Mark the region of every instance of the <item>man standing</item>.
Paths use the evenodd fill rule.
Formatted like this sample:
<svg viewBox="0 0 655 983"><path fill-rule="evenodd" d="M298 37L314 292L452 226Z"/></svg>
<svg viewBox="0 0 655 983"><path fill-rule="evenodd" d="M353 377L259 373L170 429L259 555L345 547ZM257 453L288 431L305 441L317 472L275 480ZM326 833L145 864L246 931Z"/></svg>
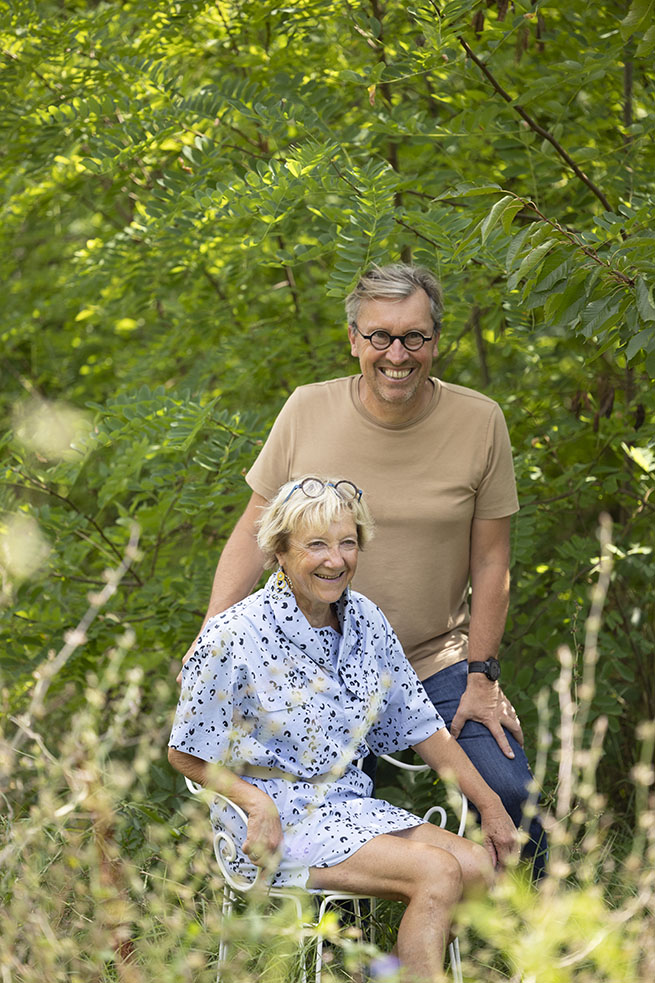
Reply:
<svg viewBox="0 0 655 983"><path fill-rule="evenodd" d="M305 474L340 474L363 488L378 528L373 543L361 554L354 587L377 603L390 620L408 657L444 720L487 782L497 791L514 822L519 825L531 778L518 717L500 689L498 653L509 605L509 517L518 509L509 438L503 415L495 402L474 391L430 377L432 361L437 354L442 306L439 284L426 269L397 264L365 272L346 302L351 353L359 359L361 374L297 388L282 409L259 456L245 478L254 492L224 549L217 568L207 618L243 598L254 588L264 568L255 543L255 524L260 510L284 482ZM533 818L527 854L544 851L541 825ZM544 867L541 856L534 865L537 877Z"/></svg>

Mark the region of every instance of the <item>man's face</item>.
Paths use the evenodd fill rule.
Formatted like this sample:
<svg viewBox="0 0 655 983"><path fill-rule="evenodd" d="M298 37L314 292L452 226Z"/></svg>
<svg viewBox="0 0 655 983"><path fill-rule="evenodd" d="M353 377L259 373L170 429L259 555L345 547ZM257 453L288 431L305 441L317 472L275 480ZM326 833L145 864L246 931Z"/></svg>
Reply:
<svg viewBox="0 0 655 983"><path fill-rule="evenodd" d="M368 335L377 330L383 330L392 335L405 335L410 331L418 331L426 337L434 335L428 294L419 289L403 300L364 300L361 304L357 319L358 332L349 326L351 353L359 360L365 388L362 398L369 409L379 409L385 416L396 407L404 412L420 408L426 396L426 386L433 358L437 353L438 338L433 337L417 351L408 351L398 339L385 350L378 352L359 332Z"/></svg>

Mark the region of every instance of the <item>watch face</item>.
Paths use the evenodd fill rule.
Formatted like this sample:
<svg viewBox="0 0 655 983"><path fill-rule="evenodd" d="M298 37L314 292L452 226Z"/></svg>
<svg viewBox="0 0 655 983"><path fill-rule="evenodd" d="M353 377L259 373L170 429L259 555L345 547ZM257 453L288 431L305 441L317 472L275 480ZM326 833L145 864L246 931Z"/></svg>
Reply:
<svg viewBox="0 0 655 983"><path fill-rule="evenodd" d="M487 669L486 674L490 680L495 681L500 677L500 665L498 661L494 658L487 659Z"/></svg>

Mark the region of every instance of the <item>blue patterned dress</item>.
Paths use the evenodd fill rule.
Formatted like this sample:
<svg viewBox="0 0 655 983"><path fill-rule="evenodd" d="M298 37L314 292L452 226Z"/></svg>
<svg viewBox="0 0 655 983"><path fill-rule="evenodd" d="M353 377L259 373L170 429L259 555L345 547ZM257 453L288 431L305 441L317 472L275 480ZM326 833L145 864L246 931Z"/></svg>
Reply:
<svg viewBox="0 0 655 983"><path fill-rule="evenodd" d="M343 861L376 835L419 825L423 820L372 796L372 781L353 763L370 750L377 754L394 752L425 740L443 726L382 611L365 597L348 589L336 605L341 634L331 628L312 629L287 586L278 589L274 575L264 588L208 621L192 657L184 665L182 689L169 745L208 762L219 762L239 774L244 765L271 767L288 773L293 779L243 777L273 798L280 815L284 836L281 862L272 885L305 886L310 867L328 867ZM229 828L238 844L247 835L242 821L216 801L212 809L212 823ZM234 872L251 878L257 870L241 850L231 866Z"/></svg>

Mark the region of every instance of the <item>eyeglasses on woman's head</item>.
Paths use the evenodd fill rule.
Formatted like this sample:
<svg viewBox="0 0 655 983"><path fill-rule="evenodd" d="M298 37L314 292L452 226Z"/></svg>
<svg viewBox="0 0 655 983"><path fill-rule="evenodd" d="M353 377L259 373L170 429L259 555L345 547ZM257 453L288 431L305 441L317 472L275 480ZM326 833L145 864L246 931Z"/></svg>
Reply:
<svg viewBox="0 0 655 983"><path fill-rule="evenodd" d="M324 481L322 479L314 477L307 477L293 487L284 500L283 504L287 502L291 496L296 490L300 490L310 499L318 498L325 487L332 488L337 495L345 502L356 501L360 501L363 493L354 483L348 480L340 480L336 482Z"/></svg>

